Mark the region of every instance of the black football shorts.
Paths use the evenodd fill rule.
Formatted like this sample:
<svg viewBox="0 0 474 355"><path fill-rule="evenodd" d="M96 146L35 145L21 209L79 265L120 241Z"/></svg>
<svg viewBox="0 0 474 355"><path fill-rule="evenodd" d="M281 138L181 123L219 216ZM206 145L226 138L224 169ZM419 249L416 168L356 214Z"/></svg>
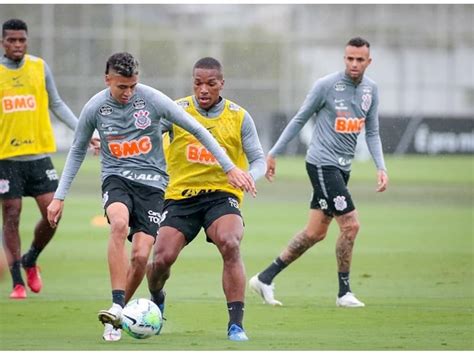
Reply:
<svg viewBox="0 0 474 355"><path fill-rule="evenodd" d="M354 210L355 208L352 198L347 187L348 182L350 177L350 173L333 166L316 166L312 164L306 163L306 167L313 189L313 194L310 206L311 209L321 209L327 216L343 215Z"/></svg>
<svg viewBox="0 0 474 355"><path fill-rule="evenodd" d="M138 232L143 232L151 236L156 239L157 233L160 226L164 197L164 192L160 189L135 182L119 176L112 175L106 178L102 184L102 194L104 211L111 204L115 202L120 202L126 205L129 211L129 220L130 232L127 240L132 241L133 235Z"/></svg>
<svg viewBox="0 0 474 355"><path fill-rule="evenodd" d="M205 230L216 220L224 215L235 214L242 217L238 200L233 194L221 191L218 191L199 195L180 200L166 200L163 211L163 218L160 226L170 226L182 232L186 239L186 242L189 243L197 236L201 228ZM207 242L212 242L208 237Z"/></svg>
<svg viewBox="0 0 474 355"><path fill-rule="evenodd" d="M40 159L28 161L0 160L0 199L7 199L20 198L24 196L28 196L35 197L46 193L55 192L58 186L58 175L54 167L50 157L45 157Z"/></svg>

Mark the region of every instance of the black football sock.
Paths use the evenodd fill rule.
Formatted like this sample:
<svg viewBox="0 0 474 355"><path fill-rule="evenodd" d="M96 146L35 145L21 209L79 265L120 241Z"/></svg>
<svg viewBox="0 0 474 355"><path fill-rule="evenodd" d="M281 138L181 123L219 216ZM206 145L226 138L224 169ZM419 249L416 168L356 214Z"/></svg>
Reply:
<svg viewBox="0 0 474 355"><path fill-rule="evenodd" d="M112 295L113 303L119 304L122 308L125 307L125 290L112 290Z"/></svg>
<svg viewBox="0 0 474 355"><path fill-rule="evenodd" d="M268 285L272 283L273 278L284 269L287 265L279 258L281 257L277 257L263 272L259 273L258 278L260 281Z"/></svg>
<svg viewBox="0 0 474 355"><path fill-rule="evenodd" d="M32 267L36 265L36 261L38 257L42 250L32 245L27 253L24 254L21 260L22 262L23 267Z"/></svg>
<svg viewBox="0 0 474 355"><path fill-rule="evenodd" d="M150 292L151 296L151 300L157 305L164 303L166 293L165 292L162 288L161 290L152 292L151 290Z"/></svg>
<svg viewBox="0 0 474 355"><path fill-rule="evenodd" d="M228 330L232 324L236 324L237 325L243 329L242 323L244 311L244 303L239 301L235 301L237 302L233 302L227 303L228 310L229 314L229 317Z"/></svg>
<svg viewBox="0 0 474 355"><path fill-rule="evenodd" d="M338 298L344 296L347 292L351 292L349 281L349 272L338 272L339 288Z"/></svg>
<svg viewBox="0 0 474 355"><path fill-rule="evenodd" d="M13 283L13 287L14 287L19 284L21 285L25 285L21 275L21 261L19 260L17 260L13 262L13 264L9 267L12 278Z"/></svg>

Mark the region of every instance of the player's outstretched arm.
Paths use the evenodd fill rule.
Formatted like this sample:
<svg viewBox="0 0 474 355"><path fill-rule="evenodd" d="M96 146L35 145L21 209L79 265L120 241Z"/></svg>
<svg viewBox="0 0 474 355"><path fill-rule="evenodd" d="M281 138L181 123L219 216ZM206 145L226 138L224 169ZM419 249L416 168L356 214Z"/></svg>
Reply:
<svg viewBox="0 0 474 355"><path fill-rule="evenodd" d="M62 200L57 199L53 199L47 208L47 217L48 221L52 228L56 228L57 225L61 217L64 206L64 201Z"/></svg>

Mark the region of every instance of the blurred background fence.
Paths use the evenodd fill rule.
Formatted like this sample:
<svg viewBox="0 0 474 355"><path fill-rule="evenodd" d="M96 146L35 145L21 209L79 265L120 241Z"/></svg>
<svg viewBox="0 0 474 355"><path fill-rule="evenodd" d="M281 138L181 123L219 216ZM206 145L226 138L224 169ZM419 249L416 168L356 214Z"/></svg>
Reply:
<svg viewBox="0 0 474 355"><path fill-rule="evenodd" d="M381 133L385 152L399 154L474 153L474 4L458 4L382 5L376 4L352 5L292 4L136 4L0 4L0 21L15 17L25 20L29 26L29 53L43 57L51 67L62 98L77 115L90 97L104 87L103 74L107 58L114 52L129 51L141 62L141 81L159 89L174 99L191 94L191 67L202 56L214 56L223 62L226 81L224 95L247 109L255 120L265 151L269 149L287 122L298 109L315 80L329 73L343 69L343 49L349 38L360 35L371 42L372 64L365 73L379 84L380 98ZM53 117L60 150L68 150L73 134ZM303 153L307 129L288 149L288 153Z"/></svg>

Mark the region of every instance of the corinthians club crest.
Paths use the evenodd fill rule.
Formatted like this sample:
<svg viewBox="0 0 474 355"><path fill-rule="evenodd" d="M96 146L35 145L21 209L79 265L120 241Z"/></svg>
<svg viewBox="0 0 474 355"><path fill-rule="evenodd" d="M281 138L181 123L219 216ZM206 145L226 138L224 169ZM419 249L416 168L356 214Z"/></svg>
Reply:
<svg viewBox="0 0 474 355"><path fill-rule="evenodd" d="M136 112L133 115L135 119L135 124L136 128L140 129L144 129L150 126L151 122L151 120L149 117L149 111L144 110L140 110Z"/></svg>
<svg viewBox="0 0 474 355"><path fill-rule="evenodd" d="M9 180L5 179L0 179L0 193L3 194L9 191L10 189Z"/></svg>
<svg viewBox="0 0 474 355"><path fill-rule="evenodd" d="M363 95L362 96L361 108L366 112L370 109L372 101L372 95L369 93L367 93Z"/></svg>

